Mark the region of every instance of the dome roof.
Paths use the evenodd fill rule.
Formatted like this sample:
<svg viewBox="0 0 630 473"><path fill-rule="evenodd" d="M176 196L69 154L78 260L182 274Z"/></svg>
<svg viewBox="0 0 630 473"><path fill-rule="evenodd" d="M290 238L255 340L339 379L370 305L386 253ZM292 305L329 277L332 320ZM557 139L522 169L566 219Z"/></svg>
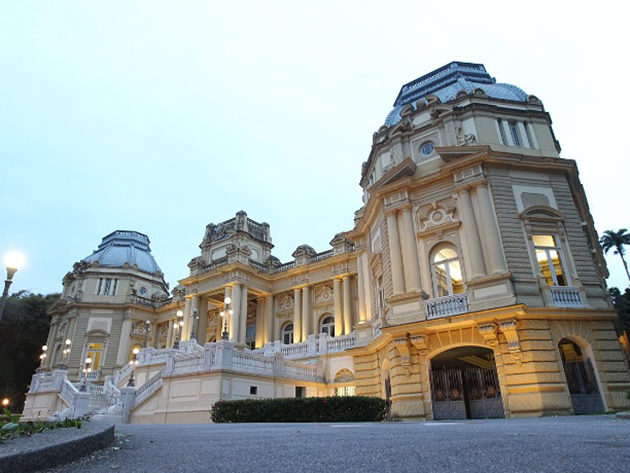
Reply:
<svg viewBox="0 0 630 473"><path fill-rule="evenodd" d="M482 64L452 62L407 84L402 87L394 104L394 108L388 115L385 121L385 126L392 126L401 120L400 112L406 105L411 104L416 107L414 103L428 95L436 95L443 104L454 99L460 91L471 93L476 89L482 89L489 97L504 100L526 102L528 95L520 88L510 84L496 83L496 79L490 76Z"/></svg>
<svg viewBox="0 0 630 473"><path fill-rule="evenodd" d="M145 235L135 231L122 231L118 230L104 237L97 250L81 261L91 263L98 261L101 266L118 267L123 267L126 263L131 266L136 265L140 271L153 274L162 273L158 265L150 252L150 239Z"/></svg>

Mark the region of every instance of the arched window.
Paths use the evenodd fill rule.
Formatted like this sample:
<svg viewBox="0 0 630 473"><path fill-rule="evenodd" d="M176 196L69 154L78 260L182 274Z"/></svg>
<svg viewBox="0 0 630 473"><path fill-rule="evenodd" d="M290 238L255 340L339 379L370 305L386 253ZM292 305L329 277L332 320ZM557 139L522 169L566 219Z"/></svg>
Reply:
<svg viewBox="0 0 630 473"><path fill-rule="evenodd" d="M435 297L439 297L463 293L464 289L462 269L459 257L457 253L453 248L446 247L438 251L433 258L432 270L433 274Z"/></svg>
<svg viewBox="0 0 630 473"><path fill-rule="evenodd" d="M331 316L326 316L322 321L320 327L320 333L325 333L332 337L336 336L335 335L335 329L334 318Z"/></svg>
<svg viewBox="0 0 630 473"><path fill-rule="evenodd" d="M294 328L292 323L285 325L282 331L282 339L284 344L289 345L287 344L292 344L294 339Z"/></svg>

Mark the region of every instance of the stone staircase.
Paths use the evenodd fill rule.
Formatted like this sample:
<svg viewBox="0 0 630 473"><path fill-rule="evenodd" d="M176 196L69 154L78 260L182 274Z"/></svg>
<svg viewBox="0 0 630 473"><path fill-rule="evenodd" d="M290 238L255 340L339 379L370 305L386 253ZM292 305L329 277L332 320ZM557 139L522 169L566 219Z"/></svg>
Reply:
<svg viewBox="0 0 630 473"><path fill-rule="evenodd" d="M113 405L107 398L104 394L104 386L92 384L89 390L90 394L90 398L88 408L88 414L95 414L106 410Z"/></svg>

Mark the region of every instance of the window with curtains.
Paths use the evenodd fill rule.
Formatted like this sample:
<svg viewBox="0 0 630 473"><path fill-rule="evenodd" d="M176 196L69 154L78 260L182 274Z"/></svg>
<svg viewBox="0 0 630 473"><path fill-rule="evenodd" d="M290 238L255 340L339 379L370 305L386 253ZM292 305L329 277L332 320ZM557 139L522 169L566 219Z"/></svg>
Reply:
<svg viewBox="0 0 630 473"><path fill-rule="evenodd" d="M463 273L459 256L455 249L451 247L443 247L433 256L432 271L435 297L440 297L463 293L464 291Z"/></svg>

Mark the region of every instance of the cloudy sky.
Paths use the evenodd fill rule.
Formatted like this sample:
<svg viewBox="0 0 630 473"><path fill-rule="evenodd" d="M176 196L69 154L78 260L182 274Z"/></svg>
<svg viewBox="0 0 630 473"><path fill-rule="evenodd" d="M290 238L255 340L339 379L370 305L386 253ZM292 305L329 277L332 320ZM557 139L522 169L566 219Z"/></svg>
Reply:
<svg viewBox="0 0 630 473"><path fill-rule="evenodd" d="M600 9L568 9L559 2L511 2L341 1L298 2L122 1L2 1L0 7L0 253L15 249L25 252L28 263L16 276L12 290L59 291L61 278L74 262L92 253L103 236L117 229L134 229L150 235L154 255L172 286L187 274L187 262L197 255L206 224L231 218L238 210L246 210L252 219L270 223L277 256L286 262L296 247L304 242L323 252L336 232L352 229L354 211L361 206L360 168L369 153L372 133L382 124L402 84L454 60L481 62L498 81L515 84L541 99L552 116L563 157L577 160L598 232L630 226L627 199L628 121L624 104L629 39L625 15L600 1ZM620 261L609 255L610 285L627 286Z"/></svg>

